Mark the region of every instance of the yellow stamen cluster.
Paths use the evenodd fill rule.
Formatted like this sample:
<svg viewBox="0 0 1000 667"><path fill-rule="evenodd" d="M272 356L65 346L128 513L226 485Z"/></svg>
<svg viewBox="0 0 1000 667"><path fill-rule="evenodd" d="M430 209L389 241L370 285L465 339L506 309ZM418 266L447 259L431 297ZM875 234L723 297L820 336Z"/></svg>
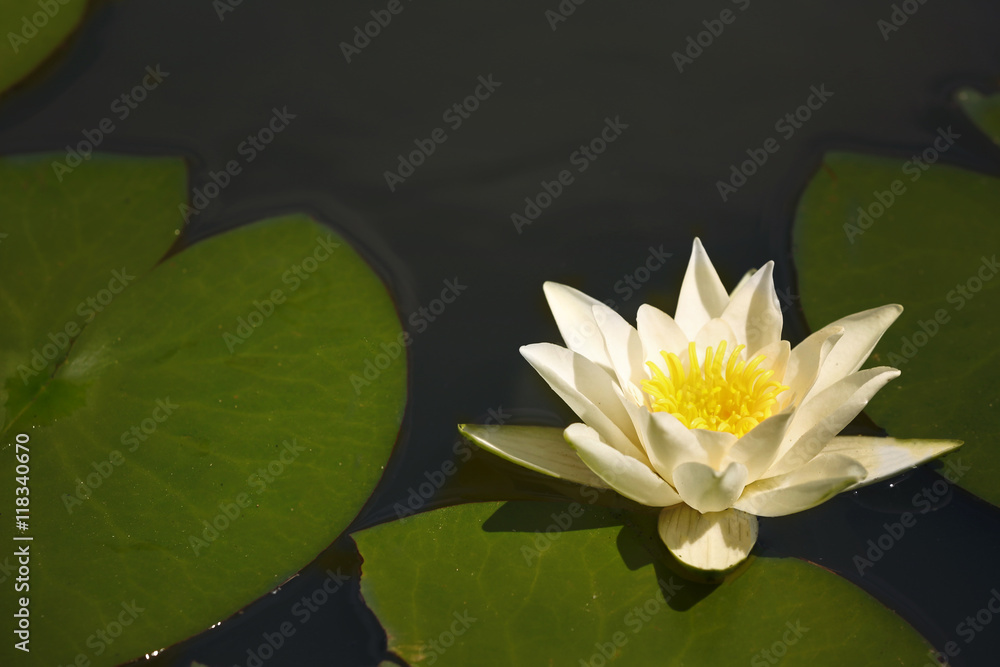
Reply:
<svg viewBox="0 0 1000 667"><path fill-rule="evenodd" d="M727 342L722 340L714 353L711 347L707 348L703 365L699 368L695 343L688 343L689 371L685 371L682 361L675 353L660 351L669 373L669 378L654 362L647 362L654 377L642 381L642 388L651 397L651 411L664 411L672 414L687 427L728 432L740 437L771 415L771 409L777 401L777 396L789 388L771 379L775 371L757 368L766 359L762 354L747 362L738 359L739 354L746 346L740 345L733 350L724 366L724 359Z"/></svg>

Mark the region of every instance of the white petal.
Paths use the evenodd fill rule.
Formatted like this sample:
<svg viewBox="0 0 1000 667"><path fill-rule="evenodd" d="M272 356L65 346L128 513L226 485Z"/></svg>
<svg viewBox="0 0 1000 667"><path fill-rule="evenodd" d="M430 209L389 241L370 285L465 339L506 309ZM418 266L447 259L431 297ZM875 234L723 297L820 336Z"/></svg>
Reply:
<svg viewBox="0 0 1000 667"><path fill-rule="evenodd" d="M741 463L747 468L749 480L757 480L773 462L777 455L787 429L794 412L790 410L767 418L739 439L729 450L728 457L732 460Z"/></svg>
<svg viewBox="0 0 1000 667"><path fill-rule="evenodd" d="M887 367L877 367L852 374L810 399L796 410L785 437L778 459L763 476L770 477L786 473L810 461L852 420L864 409L871 397L889 381L900 375L899 370Z"/></svg>
<svg viewBox="0 0 1000 667"><path fill-rule="evenodd" d="M715 318L705 323L694 338L700 366L704 362L708 346L718 351L719 343L724 340L727 342L726 353L727 360L734 349L742 342L727 322L720 318ZM679 356L687 368L688 354L686 350ZM739 359L745 359L746 350L740 352Z"/></svg>
<svg viewBox="0 0 1000 667"><path fill-rule="evenodd" d="M833 322L830 326L844 327L844 333L841 339L836 343L824 362L811 392L817 393L841 379L858 370L869 356L877 343L890 325L896 320L903 310L902 306L892 304L857 313Z"/></svg>
<svg viewBox="0 0 1000 667"><path fill-rule="evenodd" d="M851 458L841 455L824 455L787 474L755 482L747 486L733 507L760 516L782 516L803 511L820 504L850 487L865 476L865 468Z"/></svg>
<svg viewBox="0 0 1000 667"><path fill-rule="evenodd" d="M732 433L703 429L691 429L691 433L695 436L704 455L698 460L716 469L721 469L730 449L737 441L737 437Z"/></svg>
<svg viewBox="0 0 1000 667"><path fill-rule="evenodd" d="M754 356L763 355L765 358L757 368L774 371L774 375L770 378L774 381L782 382L787 368L791 348L789 342L785 340L780 340L756 351Z"/></svg>
<svg viewBox="0 0 1000 667"><path fill-rule="evenodd" d="M719 512L731 507L740 496L748 480L746 467L736 462L731 462L724 471L718 471L702 463L690 462L681 464L673 470L674 484L684 503L701 512Z"/></svg>
<svg viewBox="0 0 1000 667"><path fill-rule="evenodd" d="M641 460L647 458L638 445L638 438L629 416L614 390L614 384L610 376L594 363L577 353L553 344L539 343L520 347L521 354L552 388L583 421L603 434L606 441L623 453Z"/></svg>
<svg viewBox="0 0 1000 667"><path fill-rule="evenodd" d="M671 414L664 412L651 412L643 406L627 406L639 435L640 441L644 447L653 468L668 482L673 483L673 470L681 463L691 461L707 463L706 454L694 432L683 425Z"/></svg>
<svg viewBox="0 0 1000 667"><path fill-rule="evenodd" d="M695 238L689 263L681 287L675 319L689 340L693 340L696 334L706 322L721 315L729 301L729 297L717 273L699 239Z"/></svg>
<svg viewBox="0 0 1000 667"><path fill-rule="evenodd" d="M780 340L783 319L773 282L773 262L768 262L761 269L748 279L741 289L735 293L720 317L729 323L740 342L747 346L747 353L750 358L757 355L757 350Z"/></svg>
<svg viewBox="0 0 1000 667"><path fill-rule="evenodd" d="M714 513L702 514L684 504L661 510L658 523L659 535L671 553L688 566L707 571L723 571L731 569L747 558L758 536L758 523L756 517L734 509Z"/></svg>
<svg viewBox="0 0 1000 667"><path fill-rule="evenodd" d="M675 490L647 466L639 461L623 454L603 441L597 431L583 424L572 424L564 431L564 436L586 465L591 469L612 488L622 495L644 505L656 507L665 507L681 502Z"/></svg>
<svg viewBox="0 0 1000 667"><path fill-rule="evenodd" d="M687 349L688 339L674 319L662 311L648 304L644 304L639 307L637 314L637 328L643 346L644 362L650 361L663 365L661 351L672 352L676 354L681 354Z"/></svg>
<svg viewBox="0 0 1000 667"><path fill-rule="evenodd" d="M523 467L554 477L599 488L607 488L606 484L589 469L566 441L561 428L528 426L507 426L464 424L458 426L460 433L482 448Z"/></svg>
<svg viewBox="0 0 1000 667"><path fill-rule="evenodd" d="M643 349L638 332L615 311L604 304L598 304L593 307L595 321L597 321L603 335L607 354L618 379L619 387L636 403L644 403L641 385L641 381L646 378Z"/></svg>
<svg viewBox="0 0 1000 667"><path fill-rule="evenodd" d="M793 401L797 404L801 405L814 384L821 367L836 343L842 336L845 330L841 327L831 325L813 333L791 350L783 381L789 388L778 402L784 406Z"/></svg>
<svg viewBox="0 0 1000 667"><path fill-rule="evenodd" d="M855 436L841 436L833 439L816 458L821 458L832 455L842 455L854 460L866 469L866 477L846 490L852 490L895 475L907 469L914 467L959 447L963 441L951 440L929 440Z"/></svg>
<svg viewBox="0 0 1000 667"><path fill-rule="evenodd" d="M549 281L542 285L549 306L561 335L568 348L582 355L597 364L609 373L613 371L606 353L604 341L597 323L594 319L593 306L601 303L597 300L571 287Z"/></svg>

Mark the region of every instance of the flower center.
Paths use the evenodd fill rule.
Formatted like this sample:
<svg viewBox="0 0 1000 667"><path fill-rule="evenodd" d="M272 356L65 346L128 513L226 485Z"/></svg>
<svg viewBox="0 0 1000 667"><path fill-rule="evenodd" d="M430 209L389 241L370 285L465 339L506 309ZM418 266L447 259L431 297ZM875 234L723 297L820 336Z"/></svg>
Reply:
<svg viewBox="0 0 1000 667"><path fill-rule="evenodd" d="M689 429L698 428L732 433L740 437L771 415L771 409L777 401L777 396L789 388L771 379L775 371L757 368L766 358L762 354L747 362L737 359L744 346L740 345L734 349L724 364L724 359L727 342L722 340L714 354L712 346L707 348L703 365L699 368L694 341L688 344L689 371L685 371L681 359L674 353L661 351L669 376L651 361L646 364L652 369L653 378L641 382L643 390L651 397L651 410L670 412Z"/></svg>

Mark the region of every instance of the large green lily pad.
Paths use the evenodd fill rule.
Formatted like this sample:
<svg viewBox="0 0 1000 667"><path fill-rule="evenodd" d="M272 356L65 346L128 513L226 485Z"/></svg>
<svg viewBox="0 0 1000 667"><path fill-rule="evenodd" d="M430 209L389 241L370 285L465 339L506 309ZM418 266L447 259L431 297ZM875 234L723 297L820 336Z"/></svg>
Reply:
<svg viewBox="0 0 1000 667"><path fill-rule="evenodd" d="M845 153L828 153L800 200L793 232L793 245L803 309L813 330L849 313L886 303L902 303L904 312L875 349L870 364L901 368L902 376L886 387L866 410L874 420L896 437L964 439L965 445L949 456L960 473L958 483L995 504L1000 504L1000 450L994 444L1000 426L1000 390L995 378L1000 344L1000 226L996 225L1000 202L1000 179L944 164L947 127L921 157L924 162ZM989 132L990 113L980 97L976 120ZM928 161L937 152L937 163Z"/></svg>
<svg viewBox="0 0 1000 667"><path fill-rule="evenodd" d="M652 523L625 527L610 511L596 505L522 502L471 504L435 511L360 532L354 536L364 558L362 592L389 634L389 647L414 665L498 666L541 665L556 667L604 666L801 665L812 667L923 665L930 647L909 625L848 582L822 569L798 560L755 558L737 578L715 587L689 582L654 564L659 543Z"/></svg>
<svg viewBox="0 0 1000 667"><path fill-rule="evenodd" d="M182 161L96 157L59 181L50 167L53 155L0 160L0 216L6 236L0 239L0 343L5 405L0 490L6 544L30 548L30 656L18 652L9 636L0 653L2 664L116 664L173 643L224 619L288 578L326 547L354 517L378 479L396 437L405 401L405 354L357 393L349 379L401 332L394 306L381 281L343 239L303 215L267 220L203 240L157 264L176 239L187 191ZM16 439L28 440L29 530L17 531L14 518ZM0 561L11 589L11 546ZM7 594L2 612L10 620L18 602ZM31 536L31 542L12 542L14 536Z"/></svg>
<svg viewBox="0 0 1000 667"><path fill-rule="evenodd" d="M0 93L22 79L44 61L77 26L85 11L88 0L4 0L0 5L0 33L4 42L0 49Z"/></svg>

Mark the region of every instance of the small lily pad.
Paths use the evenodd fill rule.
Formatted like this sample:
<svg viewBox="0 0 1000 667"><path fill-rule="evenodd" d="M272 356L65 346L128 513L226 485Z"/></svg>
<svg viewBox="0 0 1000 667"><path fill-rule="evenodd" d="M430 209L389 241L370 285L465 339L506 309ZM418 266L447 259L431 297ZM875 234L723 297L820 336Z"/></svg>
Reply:
<svg viewBox="0 0 1000 667"><path fill-rule="evenodd" d="M385 286L345 240L303 215L264 220L199 242L159 262L176 239L186 195L186 176L182 161L96 157L59 181L45 156L0 160L0 218L5 225L0 243L0 341L6 414L0 495L9 499L3 535L30 538L30 611L32 663L114 665L177 642L224 619L287 579L324 549L355 516L376 483L396 437L405 402L406 359L399 359L359 394L349 382L384 341L397 338L401 326ZM26 530L9 513L20 487L30 489ZM13 479L17 454L28 454L24 484ZM12 664L23 655L7 640L0 662ZM0 557L7 573L15 558Z"/></svg>
<svg viewBox="0 0 1000 667"><path fill-rule="evenodd" d="M612 665L803 665L807 667L921 665L931 648L907 623L847 582L822 569L797 560L757 558L736 578L718 586L689 582L656 565L659 544L654 525L635 521L594 504L514 502L472 504L438 510L366 530L354 536L365 559L361 591L388 631L390 648L414 665L546 665L570 667Z"/></svg>

